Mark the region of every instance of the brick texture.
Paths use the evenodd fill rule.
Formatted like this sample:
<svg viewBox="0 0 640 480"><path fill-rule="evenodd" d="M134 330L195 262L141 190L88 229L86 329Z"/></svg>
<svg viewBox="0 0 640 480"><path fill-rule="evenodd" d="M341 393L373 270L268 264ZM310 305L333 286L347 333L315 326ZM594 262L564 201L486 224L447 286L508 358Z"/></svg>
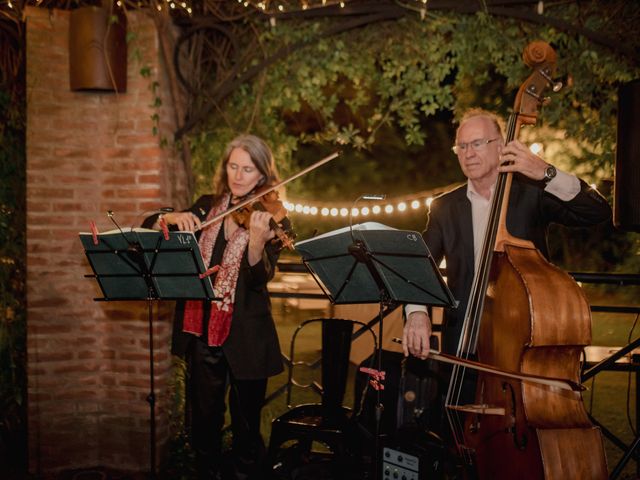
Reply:
<svg viewBox="0 0 640 480"><path fill-rule="evenodd" d="M87 230L92 219L102 232L114 228L104 212L113 210L120 226L139 225L144 211L170 205L178 207L185 203L185 179L178 173L181 163L171 144L174 116L157 35L153 22L145 13L128 13L128 31L135 35L128 47L127 93L71 92L69 86L68 11L27 8L27 265L29 448L31 473L39 474L96 465L138 471L150 469L150 410L146 398L149 392L149 333L146 302L95 302L100 293L94 279L83 277L91 272L77 234ZM160 304L160 319L154 316L154 328L157 452L163 452L169 434L170 320L171 304ZM160 115L160 134L153 136L151 116ZM156 92L163 106L155 108L151 82L160 83ZM143 78L139 70L150 66L151 78ZM161 137L169 140L169 147L161 147Z"/></svg>

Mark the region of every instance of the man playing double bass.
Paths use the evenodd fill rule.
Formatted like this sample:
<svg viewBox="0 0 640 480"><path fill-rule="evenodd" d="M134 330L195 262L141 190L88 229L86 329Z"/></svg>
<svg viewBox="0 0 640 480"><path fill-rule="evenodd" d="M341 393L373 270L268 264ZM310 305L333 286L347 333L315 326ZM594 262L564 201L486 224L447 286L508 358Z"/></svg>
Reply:
<svg viewBox="0 0 640 480"><path fill-rule="evenodd" d="M499 172L514 172L507 217L507 228L514 237L531 241L542 254L548 258L547 233L550 224L556 223L568 226L590 226L606 221L611 217L611 207L597 191L575 176L557 169L532 152L516 139L505 145L501 118L490 112L479 109L471 109L464 114L459 125L453 150L467 179L467 183L434 199L430 207L428 221L423 237L437 264L444 258L446 262L448 286L459 303L458 309L445 312L441 351L455 355L461 331L478 256L481 249L488 218L491 198ZM425 307L414 305L406 305L407 319L403 334L403 347L405 355L412 354L424 360L429 354L429 339L431 335L431 322Z"/></svg>
<svg viewBox="0 0 640 480"><path fill-rule="evenodd" d="M610 205L598 192L576 177L551 166L516 139L505 144L500 120L493 114L484 110L474 109L465 113L458 128L454 148L461 168L468 180L466 184L437 198L431 203L427 227L422 235L437 264L444 258L446 262L448 286L460 304L456 310L446 311L443 325L441 351L456 356L461 335L468 339L469 331L464 332L463 326L475 281L474 274L483 260L483 241L489 220L492 196L497 185L500 172L514 172L509 198L506 220L507 231L515 238L530 241L544 257L548 257L547 231L550 224L556 223L568 226L589 226L608 220L611 215ZM519 464L520 449L526 442L516 419L510 428L509 412L523 412L507 402L505 406L505 422L496 432L512 432L497 436L483 433L473 436L492 440L482 447L483 473L477 472L480 478L496 478L503 455L514 455L509 465ZM429 355L430 319L424 307L409 304L406 308L407 318L403 334L403 351L424 359ZM495 406L485 396L487 384L482 384L482 400L476 400L476 376L473 370L461 376L454 370L450 382L447 397L437 408L452 401L451 391L458 405ZM460 454L466 455L460 434L465 435L460 418L456 420L456 410L446 410L450 428L433 425L446 439L453 435ZM518 290L517 285L508 285L498 293L503 304L517 310L514 296ZM554 303L570 292L555 292L541 301ZM491 430L492 419L485 415L477 426ZM602 478L605 460L603 458L594 469L599 472L592 478ZM497 452L504 445L514 446L505 436L522 443L507 451ZM514 470L505 469L499 478L513 478ZM515 344L494 347L507 352L515 348ZM515 321L530 322L529 318L515 316ZM473 423L481 417L472 415L467 417ZM476 426L468 425L469 432L476 432ZM475 352L464 351L473 359ZM526 478L538 478L534 473ZM561 474L549 478L563 478ZM530 471L537 472L540 465Z"/></svg>

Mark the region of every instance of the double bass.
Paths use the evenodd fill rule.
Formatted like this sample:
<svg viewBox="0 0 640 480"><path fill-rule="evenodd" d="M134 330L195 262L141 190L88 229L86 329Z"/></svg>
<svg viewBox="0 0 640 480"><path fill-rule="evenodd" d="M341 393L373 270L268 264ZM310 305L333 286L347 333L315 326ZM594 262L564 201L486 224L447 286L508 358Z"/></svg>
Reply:
<svg viewBox="0 0 640 480"><path fill-rule="evenodd" d="M569 275L547 261L531 242L511 236L506 227L508 202L513 173L500 173L495 188L481 254L471 290L457 356L493 366L497 369L544 377L554 377L580 383L580 360L583 348L591 342L591 322L590 309L583 291ZM467 367L456 365L453 369L446 401L447 415L459 453L479 479L606 479L608 475L601 431L592 425L584 406L580 390L563 389L556 386L516 379L491 373L477 372L475 402L462 402L462 386L471 372ZM548 44L538 41L527 45L523 55L525 63L534 70L520 88L507 127L506 142L514 140L523 125L535 125L545 90L551 86L556 64L556 54Z"/></svg>

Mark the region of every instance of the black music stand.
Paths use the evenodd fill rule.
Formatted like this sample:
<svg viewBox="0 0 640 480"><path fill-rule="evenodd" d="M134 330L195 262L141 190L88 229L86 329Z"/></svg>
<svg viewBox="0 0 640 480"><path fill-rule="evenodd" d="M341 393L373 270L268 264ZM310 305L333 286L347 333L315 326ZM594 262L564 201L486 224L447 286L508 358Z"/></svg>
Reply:
<svg viewBox="0 0 640 480"><path fill-rule="evenodd" d="M383 310L399 304L406 303L456 308L457 303L438 270L434 260L420 234L413 231L395 230L380 224L366 224L340 229L311 239L296 243L296 250L301 253L304 265L333 304L379 303L377 370L381 373L382 329ZM379 389L377 389L374 465L374 478L378 478L379 427L383 408Z"/></svg>
<svg viewBox="0 0 640 480"><path fill-rule="evenodd" d="M104 298L96 298L97 301L143 300L148 302L150 392L147 398L150 408L150 469L151 479L156 477L154 363L152 315L153 301L186 299L201 300L214 300L214 292L201 255L195 235L191 232L172 232L165 238L162 232L144 229L127 229L107 232L100 234L80 233L80 239L94 274L84 276L97 279Z"/></svg>

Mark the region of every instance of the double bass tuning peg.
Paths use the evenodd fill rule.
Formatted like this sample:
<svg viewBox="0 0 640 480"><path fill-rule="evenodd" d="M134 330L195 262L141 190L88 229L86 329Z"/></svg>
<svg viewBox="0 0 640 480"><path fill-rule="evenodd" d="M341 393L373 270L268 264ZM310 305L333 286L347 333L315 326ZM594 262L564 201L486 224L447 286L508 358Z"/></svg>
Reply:
<svg viewBox="0 0 640 480"><path fill-rule="evenodd" d="M546 69L542 69L541 68L540 73L547 81L552 87L553 92L559 92L562 88L564 86L562 81L555 81L551 76L548 70Z"/></svg>

